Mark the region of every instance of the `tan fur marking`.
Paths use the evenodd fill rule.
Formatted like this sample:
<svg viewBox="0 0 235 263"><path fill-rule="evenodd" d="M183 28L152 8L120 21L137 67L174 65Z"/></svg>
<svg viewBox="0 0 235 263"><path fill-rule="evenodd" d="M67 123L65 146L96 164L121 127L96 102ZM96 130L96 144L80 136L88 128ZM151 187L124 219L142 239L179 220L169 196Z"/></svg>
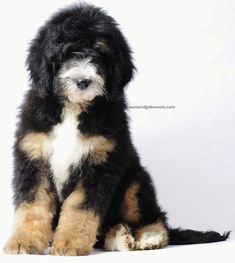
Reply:
<svg viewBox="0 0 235 263"><path fill-rule="evenodd" d="M27 154L29 158L33 160L46 158L48 154L47 153L47 144L50 140L50 136L45 133L36 133L32 132L24 136L20 143L20 148ZM99 135L95 136L88 136L80 135L81 137L81 141L85 144L90 148L90 154L91 162L95 164L98 164L106 161L109 152L110 152L114 149L115 145L114 141L108 139L103 136Z"/></svg>
<svg viewBox="0 0 235 263"><path fill-rule="evenodd" d="M86 140L88 144L89 143L91 147L90 154L91 162L95 164L98 164L106 161L108 156L108 152L110 152L114 149L115 145L114 141L108 139L102 136L99 135L97 136L84 137L84 140Z"/></svg>
<svg viewBox="0 0 235 263"><path fill-rule="evenodd" d="M15 214L15 221L14 230L13 234L7 243L4 249L6 253L13 254L23 254L27 253L31 254L42 254L47 247L52 237L52 233L51 224L55 210L53 196L53 194L49 193L49 185L48 181L44 180L38 189L33 203L24 202L16 209Z"/></svg>
<svg viewBox="0 0 235 263"><path fill-rule="evenodd" d="M79 209L79 205L83 202L85 194L81 188L78 188L65 200L62 206L60 216L59 223L54 236L54 240L52 246L52 253L55 255L66 255L70 256L77 255L85 255L91 253L91 252L96 241L96 237L100 221L99 217L91 210Z"/></svg>
<svg viewBox="0 0 235 263"><path fill-rule="evenodd" d="M168 238L168 233L165 227L161 221L159 221L157 222L138 229L137 230L135 234L136 242L136 249L153 249L165 247L168 243L169 237ZM158 239L156 243L152 242L147 242L147 238L145 236L145 242L144 239L144 235L153 235L151 236L157 235L155 236L159 235Z"/></svg>
<svg viewBox="0 0 235 263"><path fill-rule="evenodd" d="M122 208L122 212L124 220L128 223L138 223L140 219L140 216L138 203L137 194L139 189L139 185L137 184L132 184L127 190L124 196L124 202Z"/></svg>
<svg viewBox="0 0 235 263"><path fill-rule="evenodd" d="M119 229L120 224L118 225L117 225L109 229L109 230L105 236L106 241L107 240L110 240L114 238L115 238L116 234Z"/></svg>
<svg viewBox="0 0 235 263"><path fill-rule="evenodd" d="M20 148L28 155L30 159L34 160L35 159L40 159L44 158L44 154L43 147L44 143L48 140L48 136L47 134L42 132L38 133L33 132L31 133L26 134L20 143Z"/></svg>

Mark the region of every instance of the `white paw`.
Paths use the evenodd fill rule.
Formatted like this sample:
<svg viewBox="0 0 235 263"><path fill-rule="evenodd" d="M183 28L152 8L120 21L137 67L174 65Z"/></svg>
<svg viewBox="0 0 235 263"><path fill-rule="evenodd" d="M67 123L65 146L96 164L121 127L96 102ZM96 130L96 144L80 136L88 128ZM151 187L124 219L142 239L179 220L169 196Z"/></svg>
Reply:
<svg viewBox="0 0 235 263"><path fill-rule="evenodd" d="M155 249L161 247L161 243L163 240L163 235L162 237L161 233L151 232L147 233L144 233L141 238L137 241L136 242L136 248L142 250L151 249Z"/></svg>
<svg viewBox="0 0 235 263"><path fill-rule="evenodd" d="M162 223L160 222L159 222L154 224L146 226L137 230L136 235L136 249L144 250L151 249L156 249L164 247L168 244L168 233L166 229Z"/></svg>
<svg viewBox="0 0 235 263"><path fill-rule="evenodd" d="M131 235L129 230L128 227L121 224L119 224L110 230L106 236L105 242L104 246L105 250L110 251L129 251L134 249L135 241L133 236Z"/></svg>

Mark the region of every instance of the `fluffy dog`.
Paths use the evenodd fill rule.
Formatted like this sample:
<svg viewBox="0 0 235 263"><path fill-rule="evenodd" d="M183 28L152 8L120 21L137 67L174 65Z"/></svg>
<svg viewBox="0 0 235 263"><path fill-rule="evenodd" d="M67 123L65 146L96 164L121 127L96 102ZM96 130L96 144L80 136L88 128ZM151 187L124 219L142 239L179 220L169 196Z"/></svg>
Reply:
<svg viewBox="0 0 235 263"><path fill-rule="evenodd" d="M30 48L27 63L32 82L21 109L14 150L15 165L13 182L15 207L15 230L4 248L7 253L31 253L42 254L51 243L53 255L83 255L91 253L94 246L117 251L140 249L155 249L164 247L168 244L186 244L221 241L228 238L228 233L221 235L215 232L202 232L190 230L170 229L167 224L166 215L158 205L154 188L150 176L140 163L139 157L132 143L128 125L124 88L133 76L134 67L128 43L120 31L116 22L102 10L93 6L84 4L65 9L55 14L39 31Z"/></svg>

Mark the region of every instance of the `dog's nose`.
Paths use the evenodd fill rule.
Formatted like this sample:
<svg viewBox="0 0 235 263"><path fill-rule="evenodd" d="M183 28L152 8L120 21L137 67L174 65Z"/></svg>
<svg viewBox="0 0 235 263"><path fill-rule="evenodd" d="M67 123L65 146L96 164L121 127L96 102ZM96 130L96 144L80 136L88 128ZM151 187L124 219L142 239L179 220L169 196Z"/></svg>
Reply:
<svg viewBox="0 0 235 263"><path fill-rule="evenodd" d="M91 80L87 79L83 79L85 80L81 80L77 82L77 85L79 89L84 90L89 87L89 86L91 82Z"/></svg>

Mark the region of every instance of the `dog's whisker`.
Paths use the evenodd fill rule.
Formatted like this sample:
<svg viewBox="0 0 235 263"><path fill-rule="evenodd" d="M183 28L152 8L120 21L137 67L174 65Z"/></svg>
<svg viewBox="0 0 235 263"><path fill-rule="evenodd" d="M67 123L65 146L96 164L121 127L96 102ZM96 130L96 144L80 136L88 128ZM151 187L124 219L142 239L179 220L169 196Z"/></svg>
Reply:
<svg viewBox="0 0 235 263"><path fill-rule="evenodd" d="M104 86L102 85L100 85L100 88L107 100L109 100L108 94Z"/></svg>

